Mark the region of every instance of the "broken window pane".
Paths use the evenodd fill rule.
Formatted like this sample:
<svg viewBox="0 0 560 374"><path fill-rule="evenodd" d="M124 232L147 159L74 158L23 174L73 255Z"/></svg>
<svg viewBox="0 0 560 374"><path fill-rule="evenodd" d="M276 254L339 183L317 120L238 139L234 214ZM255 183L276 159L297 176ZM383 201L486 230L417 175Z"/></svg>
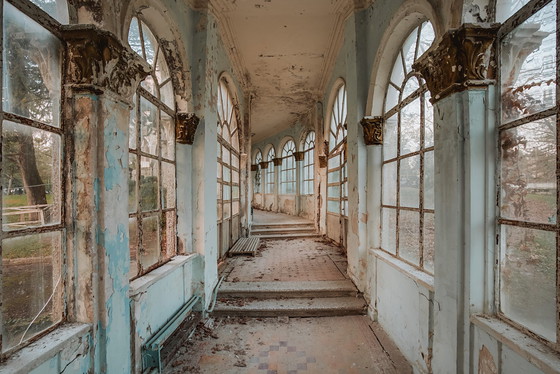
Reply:
<svg viewBox="0 0 560 374"><path fill-rule="evenodd" d="M61 269L62 257L62 241L61 232L54 232L28 235L2 240L2 349L5 351L27 340L37 334L61 321L63 312L62 291L63 282Z"/></svg>
<svg viewBox="0 0 560 374"><path fill-rule="evenodd" d="M159 234L160 230L159 216L142 217L142 248L140 252L140 263L143 269L145 269L155 264L159 261L160 243Z"/></svg>
<svg viewBox="0 0 560 374"><path fill-rule="evenodd" d="M502 238L500 258L500 303L502 313L509 318L551 341L556 341L556 237L554 232L502 225Z"/></svg>
<svg viewBox="0 0 560 374"><path fill-rule="evenodd" d="M140 165L141 169L140 190L140 200L142 211L148 211L158 209L159 172L159 165L157 160L145 157L141 157L141 161Z"/></svg>
<svg viewBox="0 0 560 374"><path fill-rule="evenodd" d="M557 209L556 200L556 154L557 150L556 137L556 117L553 116L542 120L528 123L509 130L502 131L500 136L501 158L500 168L501 176L501 217L510 219L539 223L556 223L556 213Z"/></svg>
<svg viewBox="0 0 560 374"><path fill-rule="evenodd" d="M4 120L2 134L2 155L3 159L2 172L3 196L3 230L14 230L30 227L57 224L61 222L61 141L60 136L46 131Z"/></svg>
<svg viewBox="0 0 560 374"><path fill-rule="evenodd" d="M66 24L69 23L68 6L66 0L29 0L33 3L39 7L56 20L62 24Z"/></svg>
<svg viewBox="0 0 560 374"><path fill-rule="evenodd" d="M419 239L420 235L420 226L419 213L414 211L400 210L399 215L399 256L408 261L416 265L419 265L420 255Z"/></svg>
<svg viewBox="0 0 560 374"><path fill-rule="evenodd" d="M556 101L556 2L553 1L506 36L502 42L501 58L502 92L502 120L507 122L553 107Z"/></svg>
<svg viewBox="0 0 560 374"><path fill-rule="evenodd" d="M8 3L4 1L3 52L3 110L53 126L60 127L61 68L62 43L48 31Z"/></svg>

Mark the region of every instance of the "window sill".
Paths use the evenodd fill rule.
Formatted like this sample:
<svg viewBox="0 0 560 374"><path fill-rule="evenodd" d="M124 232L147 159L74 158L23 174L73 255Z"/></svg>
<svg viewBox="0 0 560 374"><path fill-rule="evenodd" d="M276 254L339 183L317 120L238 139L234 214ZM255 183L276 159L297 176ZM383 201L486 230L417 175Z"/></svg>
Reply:
<svg viewBox="0 0 560 374"><path fill-rule="evenodd" d="M63 324L52 332L41 338L28 346L23 348L12 355L4 364L0 365L0 372L19 374L28 373L46 362L66 349L77 345L76 341L91 332L91 326L87 324Z"/></svg>
<svg viewBox="0 0 560 374"><path fill-rule="evenodd" d="M472 324L478 327L515 352L527 360L545 373L550 374L556 374L560 373L560 354L556 352L544 344L517 329L503 321L491 316L483 315L473 315L470 319Z"/></svg>
<svg viewBox="0 0 560 374"><path fill-rule="evenodd" d="M200 255L195 253L187 255L177 256L167 263L157 268L145 275L138 278L131 282L128 296L133 297L147 290L152 285L167 276L178 268L183 266L186 262L192 261Z"/></svg>
<svg viewBox="0 0 560 374"><path fill-rule="evenodd" d="M373 255L385 263L391 266L430 291L434 292L434 276L427 273L381 250L377 249L370 249Z"/></svg>

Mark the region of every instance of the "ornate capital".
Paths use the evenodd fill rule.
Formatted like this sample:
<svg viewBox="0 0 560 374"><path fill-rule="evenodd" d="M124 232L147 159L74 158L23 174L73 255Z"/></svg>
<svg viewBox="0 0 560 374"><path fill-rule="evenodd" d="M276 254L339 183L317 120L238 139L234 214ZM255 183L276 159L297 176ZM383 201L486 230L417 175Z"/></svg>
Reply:
<svg viewBox="0 0 560 374"><path fill-rule="evenodd" d="M267 169L268 167L268 165L269 163L265 161L261 162L259 164L262 170L263 169Z"/></svg>
<svg viewBox="0 0 560 374"><path fill-rule="evenodd" d="M304 161L305 156L305 152L296 152L294 153L295 161Z"/></svg>
<svg viewBox="0 0 560 374"><path fill-rule="evenodd" d="M150 72L150 68L145 61L128 47L123 45L114 34L99 29L92 25L69 26L63 30L63 37L66 42L67 70L68 84L87 85L109 90L117 94L126 100L130 99L135 92L140 81L144 79Z"/></svg>
<svg viewBox="0 0 560 374"><path fill-rule="evenodd" d="M486 26L471 24L463 24L460 28L448 31L443 37L436 49L424 54L412 67L421 73L432 96L433 103L453 93L463 91L472 87L485 86L493 82L495 71L494 53L491 48L496 37L498 26L494 25Z"/></svg>
<svg viewBox="0 0 560 374"><path fill-rule="evenodd" d="M200 119L193 113L180 112L176 114L176 142L182 144L186 144L193 145L195 135Z"/></svg>
<svg viewBox="0 0 560 374"><path fill-rule="evenodd" d="M274 164L274 166L281 166L282 164L282 158L275 158L272 160Z"/></svg>
<svg viewBox="0 0 560 374"><path fill-rule="evenodd" d="M383 145L383 135L384 117L371 117L369 118L363 118L360 122L363 128L364 140L366 145Z"/></svg>
<svg viewBox="0 0 560 374"><path fill-rule="evenodd" d="M323 153L324 155L328 155L329 153L329 141L327 140L326 139L323 143Z"/></svg>
<svg viewBox="0 0 560 374"><path fill-rule="evenodd" d="M258 167L259 165L257 164L253 164L255 165L251 165L251 171L254 172L258 171Z"/></svg>
<svg viewBox="0 0 560 374"><path fill-rule="evenodd" d="M322 168L326 168L328 164L328 156L319 156L319 167Z"/></svg>

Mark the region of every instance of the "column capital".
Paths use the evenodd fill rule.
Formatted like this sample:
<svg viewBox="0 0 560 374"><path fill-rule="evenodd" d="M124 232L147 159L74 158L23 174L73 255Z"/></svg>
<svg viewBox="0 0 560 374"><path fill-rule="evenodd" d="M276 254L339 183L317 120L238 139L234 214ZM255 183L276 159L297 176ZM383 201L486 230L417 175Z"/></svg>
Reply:
<svg viewBox="0 0 560 374"><path fill-rule="evenodd" d="M305 156L305 152L294 152L294 155L295 161L299 162L304 161Z"/></svg>
<svg viewBox="0 0 560 374"><path fill-rule="evenodd" d="M138 84L150 73L150 68L147 63L127 46L123 45L119 39L112 33L102 30L92 25L65 26L61 34L66 43L67 69L67 82L74 85L87 86L94 90L108 90L128 101L136 91Z"/></svg>
<svg viewBox="0 0 560 374"><path fill-rule="evenodd" d="M176 139L177 143L183 144L187 144L192 145L194 141L196 130L201 119L193 113L179 112L176 115Z"/></svg>
<svg viewBox="0 0 560 374"><path fill-rule="evenodd" d="M432 96L432 102L436 102L456 92L460 92L473 87L483 87L494 83L496 65L494 60L495 56L492 46L496 38L498 28L497 24L487 25L463 24L460 28L449 30L442 38L438 46L418 59L413 68L421 73Z"/></svg>
<svg viewBox="0 0 560 374"><path fill-rule="evenodd" d="M255 164L251 165L251 171L254 172L258 171L259 164L258 166L258 164Z"/></svg>
<svg viewBox="0 0 560 374"><path fill-rule="evenodd" d="M319 156L319 168L326 168L328 164L328 156Z"/></svg>
<svg viewBox="0 0 560 374"><path fill-rule="evenodd" d="M274 166L281 166L282 164L282 158L275 158L272 160L274 164Z"/></svg>
<svg viewBox="0 0 560 374"><path fill-rule="evenodd" d="M268 164L270 164L266 161L262 161L264 162L260 162L259 164L261 168L262 169L266 169L268 168Z"/></svg>
<svg viewBox="0 0 560 374"><path fill-rule="evenodd" d="M364 117L360 123L363 128L364 141L366 145L383 145L383 135L384 117Z"/></svg>

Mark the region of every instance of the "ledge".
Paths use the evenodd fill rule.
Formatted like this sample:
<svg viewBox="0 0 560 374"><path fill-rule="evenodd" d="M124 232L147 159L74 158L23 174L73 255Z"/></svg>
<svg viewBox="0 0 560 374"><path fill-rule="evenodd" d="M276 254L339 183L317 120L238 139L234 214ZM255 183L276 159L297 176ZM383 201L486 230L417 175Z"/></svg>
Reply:
<svg viewBox="0 0 560 374"><path fill-rule="evenodd" d="M430 291L434 292L434 277L399 259L391 255L384 251L377 249L370 249L371 253L380 260L389 265L416 282L420 284L424 287Z"/></svg>
<svg viewBox="0 0 560 374"><path fill-rule="evenodd" d="M28 346L23 348L12 355L4 364L0 365L0 372L5 373L28 373L43 364L63 351L67 348L76 344L76 340L83 337L92 331L90 324L64 324L57 328L52 332L41 338Z"/></svg>
<svg viewBox="0 0 560 374"><path fill-rule="evenodd" d="M483 315L473 315L470 319L471 323L487 333L547 374L556 374L560 373L560 354L544 344L517 329L503 321L491 316Z"/></svg>
<svg viewBox="0 0 560 374"><path fill-rule="evenodd" d="M153 284L164 278L177 269L181 267L186 263L200 256L198 253L191 254L182 256L177 256L167 263L157 268L145 275L136 279L130 283L129 297L133 297L147 290Z"/></svg>

